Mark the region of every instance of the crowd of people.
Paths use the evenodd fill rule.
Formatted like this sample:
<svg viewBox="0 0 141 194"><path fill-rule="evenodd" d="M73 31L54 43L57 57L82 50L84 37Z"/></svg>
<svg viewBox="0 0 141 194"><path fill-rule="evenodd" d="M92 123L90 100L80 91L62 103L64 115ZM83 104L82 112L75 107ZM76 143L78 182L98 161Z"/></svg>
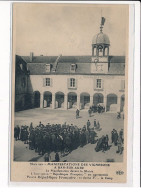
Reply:
<svg viewBox="0 0 141 194"><path fill-rule="evenodd" d="M31 122L30 126L25 125L20 127L18 126L17 125L14 129L14 134L15 140L20 140L24 142L25 144L29 144L29 149L34 150L40 154L41 155L45 155L47 159L44 160L46 161L50 160L49 159L49 153L54 152L56 153L55 158L56 161L59 161L59 151L61 154L61 156L65 156L65 154L69 154L72 150L77 149L79 146L82 147L89 143L94 144L96 143L95 151L98 152L98 151L102 151L104 152L110 148L109 143L109 139L108 135L103 136L99 138L97 137L98 132L101 128L100 129L100 124L95 118L93 124L88 120L86 124L81 128L78 127L74 125L73 124L69 125L65 123L61 125L62 124L49 124L45 125L40 122L39 123L35 128ZM117 153L118 153L122 154L123 150L123 145L124 141L123 134L123 129L120 130L119 135L118 133L114 128L111 133L111 142L115 145L113 146L118 146L118 148Z"/></svg>

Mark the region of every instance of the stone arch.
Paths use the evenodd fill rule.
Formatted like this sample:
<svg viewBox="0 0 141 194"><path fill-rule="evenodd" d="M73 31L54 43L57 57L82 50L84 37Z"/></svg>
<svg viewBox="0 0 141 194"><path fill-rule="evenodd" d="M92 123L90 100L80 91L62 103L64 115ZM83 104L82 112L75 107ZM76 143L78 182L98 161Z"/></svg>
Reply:
<svg viewBox="0 0 141 194"><path fill-rule="evenodd" d="M58 91L58 92L55 93L55 107L58 108L64 108L64 100L65 96L63 92Z"/></svg>
<svg viewBox="0 0 141 194"><path fill-rule="evenodd" d="M83 109L88 109L90 105L90 94L86 92L84 92L80 94L80 108Z"/></svg>
<svg viewBox="0 0 141 194"><path fill-rule="evenodd" d="M39 108L40 106L40 92L39 91L35 91L33 94L34 100L34 108Z"/></svg>
<svg viewBox="0 0 141 194"><path fill-rule="evenodd" d="M98 48L98 56L103 56L103 45L99 45Z"/></svg>
<svg viewBox="0 0 141 194"><path fill-rule="evenodd" d="M104 98L103 94L99 93L95 93L93 97L93 104L96 105L100 103L103 103L104 99Z"/></svg>
<svg viewBox="0 0 141 194"><path fill-rule="evenodd" d="M73 92L69 92L68 95L68 106L69 110L71 108L77 108L77 93Z"/></svg>
<svg viewBox="0 0 141 194"><path fill-rule="evenodd" d="M45 91L43 95L43 103L44 101L43 106L45 108L49 108L50 107L51 109L52 105L52 93L49 91Z"/></svg>
<svg viewBox="0 0 141 194"><path fill-rule="evenodd" d="M107 111L110 111L111 110L111 106L114 104L117 104L117 95L115 94L108 94L107 97Z"/></svg>

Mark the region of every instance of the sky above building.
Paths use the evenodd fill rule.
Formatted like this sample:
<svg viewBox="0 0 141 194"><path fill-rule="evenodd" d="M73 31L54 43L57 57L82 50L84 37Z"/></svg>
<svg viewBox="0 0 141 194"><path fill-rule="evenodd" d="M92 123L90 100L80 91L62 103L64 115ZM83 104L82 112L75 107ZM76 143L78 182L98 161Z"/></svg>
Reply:
<svg viewBox="0 0 141 194"><path fill-rule="evenodd" d="M91 45L93 36L100 32L101 15L106 18L103 30L103 32L109 36L110 42L110 55L125 55L127 47L128 29L128 13L126 5L89 5L87 4L83 5L77 4L73 5L67 4L60 4L56 5L52 4L19 3L20 4L14 4L13 18L14 36L14 46L16 54L21 55L28 55L32 52L34 52L34 55L55 55L55 56L60 54L65 55L91 55L92 51Z"/></svg>

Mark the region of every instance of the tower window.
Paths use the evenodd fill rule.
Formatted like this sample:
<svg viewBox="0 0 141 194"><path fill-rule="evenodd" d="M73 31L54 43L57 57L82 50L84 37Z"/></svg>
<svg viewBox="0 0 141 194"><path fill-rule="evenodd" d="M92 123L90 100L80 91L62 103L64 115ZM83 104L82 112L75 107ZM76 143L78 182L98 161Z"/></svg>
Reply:
<svg viewBox="0 0 141 194"><path fill-rule="evenodd" d="M101 46L99 46L99 56L103 56L103 47Z"/></svg>

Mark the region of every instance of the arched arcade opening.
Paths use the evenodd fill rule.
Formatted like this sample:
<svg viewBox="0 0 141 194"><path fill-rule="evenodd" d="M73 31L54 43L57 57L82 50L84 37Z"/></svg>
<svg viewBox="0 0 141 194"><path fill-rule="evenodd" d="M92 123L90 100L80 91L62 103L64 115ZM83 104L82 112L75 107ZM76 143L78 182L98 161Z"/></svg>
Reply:
<svg viewBox="0 0 141 194"><path fill-rule="evenodd" d="M107 111L116 111L117 107L116 105L117 103L117 95L115 94L110 94L108 95L107 96Z"/></svg>
<svg viewBox="0 0 141 194"><path fill-rule="evenodd" d="M43 96L44 100L43 107L46 108L51 108L52 106L52 93L48 91L45 91L44 94L44 98Z"/></svg>
<svg viewBox="0 0 141 194"><path fill-rule="evenodd" d="M55 107L58 108L64 108L64 93L62 92L57 92L55 95Z"/></svg>
<svg viewBox="0 0 141 194"><path fill-rule="evenodd" d="M80 94L80 108L83 109L88 109L90 105L90 94L84 92Z"/></svg>
<svg viewBox="0 0 141 194"><path fill-rule="evenodd" d="M40 106L40 92L39 91L35 91L33 94L34 98L34 108L39 108Z"/></svg>
<svg viewBox="0 0 141 194"><path fill-rule="evenodd" d="M74 92L69 92L68 95L68 109L75 108L77 108L77 94Z"/></svg>
<svg viewBox="0 0 141 194"><path fill-rule="evenodd" d="M104 99L104 98L103 94L99 93L95 93L97 94L94 94L93 99L93 103L95 106L100 103L103 103Z"/></svg>

